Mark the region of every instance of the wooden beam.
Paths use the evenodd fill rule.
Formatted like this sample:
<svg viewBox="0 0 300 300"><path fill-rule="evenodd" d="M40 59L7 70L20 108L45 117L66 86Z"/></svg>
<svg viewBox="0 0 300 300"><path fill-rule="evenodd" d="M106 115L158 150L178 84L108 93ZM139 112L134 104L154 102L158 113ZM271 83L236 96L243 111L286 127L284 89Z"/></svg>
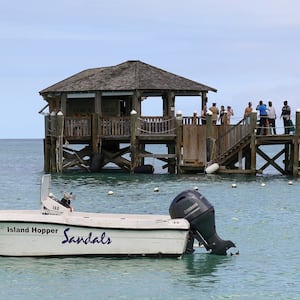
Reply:
<svg viewBox="0 0 300 300"><path fill-rule="evenodd" d="M275 160L279 158L281 155L285 153L285 149L283 149L276 154L273 158L271 158L261 150L258 147L256 152L268 162L262 166L259 170L259 171L263 171L265 169L270 165L271 165L276 169L282 174L286 174L285 170L282 169L279 165L275 163Z"/></svg>

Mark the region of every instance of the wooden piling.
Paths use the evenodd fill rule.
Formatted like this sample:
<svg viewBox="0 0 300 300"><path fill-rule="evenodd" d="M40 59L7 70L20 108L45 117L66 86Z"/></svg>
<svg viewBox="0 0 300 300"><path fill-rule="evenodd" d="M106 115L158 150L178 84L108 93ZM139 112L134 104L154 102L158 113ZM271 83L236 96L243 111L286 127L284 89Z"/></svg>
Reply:
<svg viewBox="0 0 300 300"><path fill-rule="evenodd" d="M213 130L212 115L208 113L206 116L206 143L207 157L207 161L208 163L211 159L212 161L213 152L212 154L213 148Z"/></svg>
<svg viewBox="0 0 300 300"><path fill-rule="evenodd" d="M297 110L296 113L295 129L293 143L293 155L293 176L295 177L299 175L299 147L300 129L300 110Z"/></svg>
<svg viewBox="0 0 300 300"><path fill-rule="evenodd" d="M56 158L56 114L53 110L50 115L50 171L55 173L57 171Z"/></svg>
<svg viewBox="0 0 300 300"><path fill-rule="evenodd" d="M91 140L92 148L92 153L94 154L98 154L100 151L100 147L99 134L98 129L99 125L98 120L99 119L98 114L94 113L91 117L91 126L92 130L91 132L91 136L92 142Z"/></svg>
<svg viewBox="0 0 300 300"><path fill-rule="evenodd" d="M131 168L130 166L131 173L134 173L134 169L138 166L138 158L137 139L137 129L138 131L137 124L137 117L138 119L137 112L134 110L132 110L131 113L131 138L130 142L131 144L130 148L131 160Z"/></svg>
<svg viewBox="0 0 300 300"><path fill-rule="evenodd" d="M176 115L176 129L177 133L176 138L176 152L177 170L177 174L178 174L182 173L181 166L181 161L182 159L181 155L182 149L182 129L183 124L182 123L182 114L183 113L179 112Z"/></svg>
<svg viewBox="0 0 300 300"><path fill-rule="evenodd" d="M56 161L57 173L62 173L63 171L63 146L64 126L64 116L62 112L60 111L59 111L56 116Z"/></svg>

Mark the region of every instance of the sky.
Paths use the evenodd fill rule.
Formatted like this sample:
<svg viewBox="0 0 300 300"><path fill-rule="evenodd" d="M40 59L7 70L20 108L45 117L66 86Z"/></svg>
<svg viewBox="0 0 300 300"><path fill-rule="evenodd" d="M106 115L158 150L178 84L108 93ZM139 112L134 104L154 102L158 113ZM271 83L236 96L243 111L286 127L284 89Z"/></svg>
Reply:
<svg viewBox="0 0 300 300"><path fill-rule="evenodd" d="M282 126L282 122L279 118L283 101L288 99L293 115L300 106L299 96L300 80L300 0L205 0L109 0L53 0L49 1L31 0L21 1L12 0L0 2L0 70L1 98L0 139L13 138L44 138L44 117L38 112L47 104L39 94L41 90L70 76L89 68L112 66L130 60L139 60L167 71L216 88L218 92L208 94L208 103L216 102L218 106L231 105L235 114L233 121L238 122L243 116L244 110L250 100L255 107L259 100L266 102L271 100L277 112L277 126ZM184 98L177 97L175 110L181 110L184 116L200 113L200 99L192 97ZM144 106L144 115L161 115L161 102L156 100Z"/></svg>

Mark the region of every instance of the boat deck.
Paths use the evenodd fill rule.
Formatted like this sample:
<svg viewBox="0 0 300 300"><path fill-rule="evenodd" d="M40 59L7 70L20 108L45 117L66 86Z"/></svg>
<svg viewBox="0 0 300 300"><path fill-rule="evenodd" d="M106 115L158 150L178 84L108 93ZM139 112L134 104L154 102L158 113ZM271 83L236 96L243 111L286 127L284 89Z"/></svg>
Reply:
<svg viewBox="0 0 300 300"><path fill-rule="evenodd" d="M171 219L169 215L129 214L108 214L100 213L78 212L70 212L69 214L55 215L48 215L42 214L40 210L0 210L0 222L25 222L34 223L57 224L88 227L107 228L130 229L177 229L188 230L190 226L188 221L184 219Z"/></svg>

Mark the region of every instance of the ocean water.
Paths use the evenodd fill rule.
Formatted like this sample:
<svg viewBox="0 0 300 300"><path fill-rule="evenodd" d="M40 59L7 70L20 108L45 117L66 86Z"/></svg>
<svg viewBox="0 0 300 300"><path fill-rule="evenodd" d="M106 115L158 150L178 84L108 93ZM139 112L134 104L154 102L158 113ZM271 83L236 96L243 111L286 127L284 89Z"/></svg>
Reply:
<svg viewBox="0 0 300 300"><path fill-rule="evenodd" d="M7 299L300 299L300 200L300 179L282 176L271 171L266 176L206 175L201 174L181 175L156 174L150 175L134 175L109 172L94 174L75 172L64 174L52 174L52 192L58 196L64 191L74 192L76 199L73 203L75 210L95 212L110 212L167 214L172 199L183 190L197 188L215 207L217 232L223 239L230 239L236 243L240 255L216 256L207 254L205 249L199 248L195 252L180 259L136 258L87 258L83 257L63 258L14 258L0 257L0 299ZM43 140L0 140L0 209L35 209L39 207L40 178L43 173ZM108 196L108 191L114 191L113 195ZM154 192L155 187L159 187L159 192ZM236 184L236 188L232 188L232 184Z"/></svg>

